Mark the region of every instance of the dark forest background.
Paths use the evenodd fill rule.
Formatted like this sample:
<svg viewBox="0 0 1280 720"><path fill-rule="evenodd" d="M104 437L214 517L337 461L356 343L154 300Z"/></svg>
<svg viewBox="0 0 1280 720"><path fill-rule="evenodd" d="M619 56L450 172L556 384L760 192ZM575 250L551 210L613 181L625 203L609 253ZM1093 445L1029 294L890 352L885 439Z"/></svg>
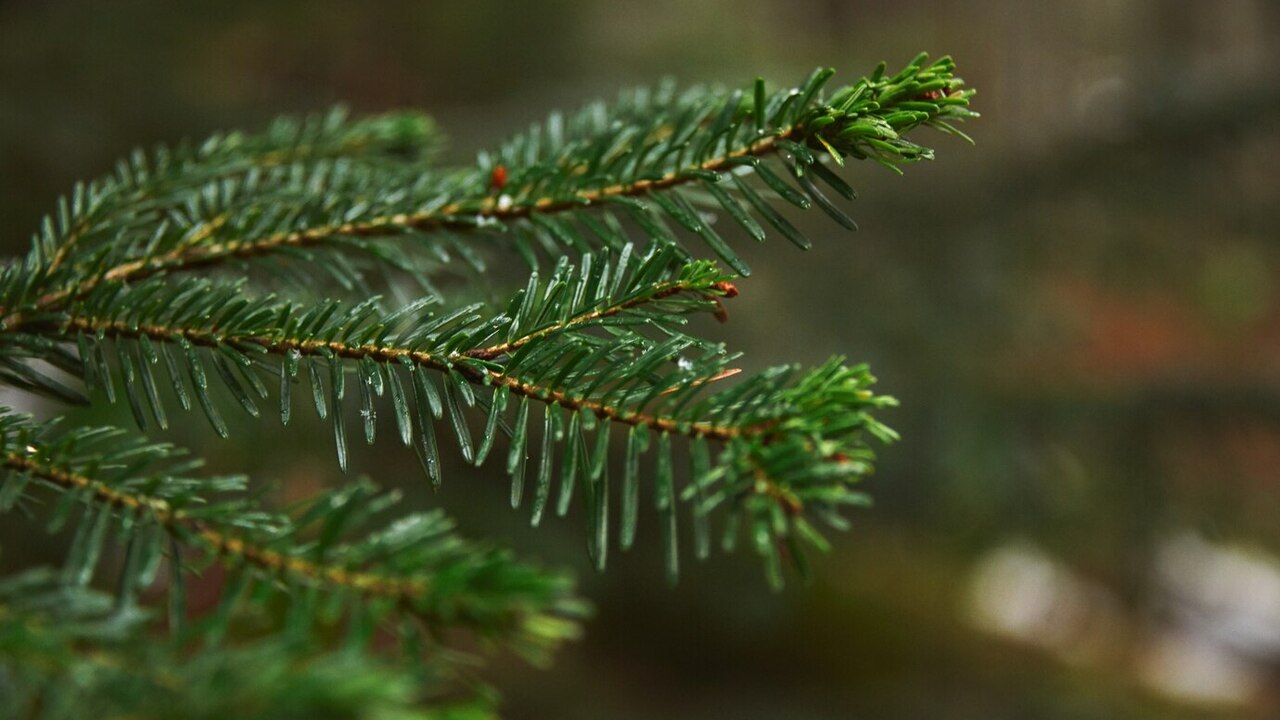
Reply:
<svg viewBox="0 0 1280 720"><path fill-rule="evenodd" d="M805 255L782 241L738 246L756 269L718 333L747 354L747 368L844 354L869 363L902 406L885 417L905 438L886 450L869 489L878 501L816 566L815 584L770 594L752 556L715 557L666 589L656 541L615 559L603 576L587 568L581 523L572 518L535 531L506 507L504 479L453 467L443 493L432 495L408 451L388 442L362 452L351 465L427 504L444 504L472 537L494 536L553 564L575 566L599 616L548 672L500 658L490 670L510 718L1259 718L1280 716L1280 167L1280 4L1270 0L1174 1L677 0L423 3L75 1L0 1L0 243L17 254L55 198L76 180L104 173L128 150L344 103L363 113L410 106L428 109L452 137L447 159L460 162L547 112L671 74L685 81L794 83L819 63L850 79L883 59L901 65L921 49L954 54L985 118L967 127L978 147L938 136L939 161L908 168L904 179L867 164L851 168L862 232L847 236L810 217L817 246ZM288 429L246 421L221 443L195 418L169 435L211 457L216 468L278 480L288 496L339 480L326 430L315 420ZM60 556L49 540L0 526L3 569ZM129 423L122 407L75 413L73 417ZM54 409L7 391L0 402L46 415ZM218 589L213 576L200 586L210 602Z"/></svg>

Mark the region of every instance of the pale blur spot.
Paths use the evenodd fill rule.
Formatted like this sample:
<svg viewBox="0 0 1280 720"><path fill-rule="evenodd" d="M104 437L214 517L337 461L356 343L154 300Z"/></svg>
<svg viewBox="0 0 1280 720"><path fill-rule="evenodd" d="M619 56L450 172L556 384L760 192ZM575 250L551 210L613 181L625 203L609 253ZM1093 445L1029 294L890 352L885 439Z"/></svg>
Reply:
<svg viewBox="0 0 1280 720"><path fill-rule="evenodd" d="M979 628L1011 639L1041 647L1069 662L1094 662L1115 650L1117 641L1123 634L1116 601L1105 588L1081 578L1037 548L1019 543L1010 543L994 550L980 560L972 575L968 608L971 621Z"/></svg>
<svg viewBox="0 0 1280 720"><path fill-rule="evenodd" d="M1262 551L1212 544L1192 534L1181 534L1163 542L1158 551L1155 566L1157 583L1170 611L1173 628L1152 639L1139 656L1139 675L1150 687L1173 698L1191 702L1241 705L1254 702L1266 684L1265 662L1280 657L1280 560Z"/></svg>
<svg viewBox="0 0 1280 720"><path fill-rule="evenodd" d="M1181 535L1163 543L1157 558L1157 571L1160 583L1171 597L1180 625L1228 649L1258 660L1273 660L1280 657L1280 559L1260 550L1210 544L1193 535Z"/></svg>
<svg viewBox="0 0 1280 720"><path fill-rule="evenodd" d="M1139 672L1143 680L1154 689L1172 698L1186 702L1226 704L1247 704L1261 688L1264 680L1262 673L1257 667L1206 638L1195 635L1170 632L1155 638L1146 648L1139 662Z"/></svg>
<svg viewBox="0 0 1280 720"><path fill-rule="evenodd" d="M1162 543L1157 551L1153 591L1161 618L1150 634L1131 631L1146 620L1125 617L1113 595L1101 585L1085 579L1038 548L1024 543L1007 543L984 556L972 571L968 615L975 626L1010 640L1042 648L1065 661L1123 669L1151 689L1177 701L1198 704L1247 705L1257 701L1267 682L1266 666L1280 656L1280 559L1261 551L1209 544L1197 536L1183 533Z"/></svg>

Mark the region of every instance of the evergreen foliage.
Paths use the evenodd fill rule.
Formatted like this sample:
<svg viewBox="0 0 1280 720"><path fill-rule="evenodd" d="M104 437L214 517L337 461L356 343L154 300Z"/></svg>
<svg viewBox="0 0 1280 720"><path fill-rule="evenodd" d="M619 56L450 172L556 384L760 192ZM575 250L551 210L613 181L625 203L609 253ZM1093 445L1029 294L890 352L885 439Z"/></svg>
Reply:
<svg viewBox="0 0 1280 720"><path fill-rule="evenodd" d="M276 414L285 425L304 403L332 424L336 461L347 472L349 444L390 434L415 450L432 485L443 483L443 453L505 469L512 503L537 523L579 501L585 508L588 553L602 570L610 547L631 548L645 491L658 514L668 576L676 580L682 554L675 541L687 522L697 558L746 538L777 587L789 562L803 571L806 549L827 547L819 527L844 528L843 508L867 504L858 482L872 471L873 443L896 439L874 414L893 400L874 393L868 369L833 359L811 370L789 365L738 378L734 352L688 331L690 315L723 317L749 269L710 215L720 214L757 241L775 232L803 249L811 244L778 207L817 208L842 228L857 229L839 199L856 196L837 170L851 159L871 159L894 170L933 153L907 136L922 126L958 135L971 98L948 57L931 62L922 54L896 75L881 67L853 84L827 91L831 70L817 70L796 88L730 90L662 84L535 125L462 169L437 166L438 132L429 118L409 112L354 121L340 111L299 122L279 121L262 134L227 133L198 144L135 152L105 178L77 185L35 234L29 254L0 270L0 382L69 403L124 401L141 431L183 422L196 407L218 435L228 435L225 413ZM64 568L21 572L0 584L0 707L32 717L73 717L89 706L136 717L201 706L209 717L267 716L436 717L487 716L493 708L447 640L461 632L544 661L586 613L566 576L516 560L506 551L461 539L439 511L395 516L395 497L360 479L283 511L270 508L243 477L207 477L178 449L120 428L65 428L7 411L0 418L0 509L74 535ZM226 576L220 604L204 617L189 618L185 588L188 575L216 568ZM515 253L530 266L527 282L503 300L484 292L498 260ZM103 578L109 538L121 548L114 579ZM375 639L393 637L404 653L371 653ZM142 597L168 598L163 621ZM90 589L96 577L114 589L109 595ZM623 463L609 462L614 444L625 450ZM358 404L357 427L342 411Z"/></svg>

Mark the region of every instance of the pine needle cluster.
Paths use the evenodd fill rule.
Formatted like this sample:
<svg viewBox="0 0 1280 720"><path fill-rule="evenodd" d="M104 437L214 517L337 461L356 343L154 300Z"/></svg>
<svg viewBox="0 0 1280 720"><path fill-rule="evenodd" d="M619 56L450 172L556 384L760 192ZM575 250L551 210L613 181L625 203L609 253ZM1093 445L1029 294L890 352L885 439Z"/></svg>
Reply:
<svg viewBox="0 0 1280 720"><path fill-rule="evenodd" d="M314 412L331 425L335 462L350 471L349 446L392 440L413 448L431 485L443 483L449 453L478 468L496 465L510 478L510 501L536 524L581 503L589 553L597 568L637 542L637 519L647 503L657 514L667 575L676 580L684 557L676 538L690 537L696 558L743 542L760 558L772 586L846 522L843 511L869 502L858 485L873 469L874 447L897 437L876 416L894 400L875 393L869 369L835 358L807 370L790 364L743 378L725 345L689 331L691 315L722 317L750 269L733 244L776 234L803 249L811 244L783 210L815 208L843 229L857 229L844 204L856 194L839 172L850 160L871 160L894 171L933 154L911 138L924 127L962 136L955 123L976 116L951 60L921 55L896 74L881 67L846 87L827 88L833 71L820 68L796 87L732 90L664 84L548 118L460 168L439 165L437 126L416 112L352 120L343 111L129 155L106 177L76 185L35 233L28 254L0 268L0 382L66 403L122 402L139 428L73 427L0 411L0 509L13 521L70 533L70 549L61 569L31 569L0 580L0 707L7 716L83 717L87 707L134 718L196 708L207 717L487 717L494 705L450 641L462 635L542 661L575 633L587 609L566 575L517 559L509 550L461 538L442 512L396 513L397 496L358 479L288 508L275 508L243 478L202 475L199 460L141 433L203 417L217 435L228 436L227 412L277 416L286 426L297 411ZM185 589L191 576L214 568L225 577L216 609L192 618ZM528 279L502 300L477 290L505 258L528 265ZM167 612L142 598L167 597Z"/></svg>

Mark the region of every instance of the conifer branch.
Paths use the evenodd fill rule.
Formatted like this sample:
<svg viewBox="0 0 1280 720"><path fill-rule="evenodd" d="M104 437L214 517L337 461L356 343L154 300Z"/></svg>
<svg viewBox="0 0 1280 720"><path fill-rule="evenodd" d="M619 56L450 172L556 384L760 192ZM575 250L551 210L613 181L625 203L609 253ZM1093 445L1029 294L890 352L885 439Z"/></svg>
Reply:
<svg viewBox="0 0 1280 720"><path fill-rule="evenodd" d="M802 128L789 127L749 145L691 167L672 171L656 179L641 179L597 189L576 191L570 198L540 197L531 202L505 206L494 196L452 202L439 209L418 213L403 213L356 222L310 228L253 239L242 239L203 243L215 237L217 228L225 222L225 218L203 225L191 240L160 256L135 259L111 267L98 276L91 277L71 288L47 294L37 301L37 310L48 310L82 297L104 282L135 282L165 273L193 271L231 259L245 259L277 252L284 248L304 248L343 238L377 237L409 230L424 232L438 230L469 231L492 224L527 218L535 213L549 215L577 210L615 198L634 198L680 185L706 179L707 175L732 168L745 158L760 158L776 150L778 141L801 135ZM54 259L51 270L61 263L77 238L74 232Z"/></svg>
<svg viewBox="0 0 1280 720"><path fill-rule="evenodd" d="M427 593L427 582L421 578L394 578L309 561L304 558L275 551L228 533L181 510L175 510L165 500L112 488L87 476L46 465L27 455L10 452L4 455L0 467L41 479L66 491L82 491L99 504L144 513L171 533L184 537L194 537L214 554L235 558L271 573L288 573L309 582L339 588L348 588L371 596L386 597L412 604Z"/></svg>
<svg viewBox="0 0 1280 720"><path fill-rule="evenodd" d="M869 393L870 375L832 363L795 382L793 368L779 368L715 393L702 392L713 381L731 374L732 354L680 331L684 312L722 312L720 301L738 290L708 261L671 269L677 250L661 245L638 257L629 245L615 258L585 256L581 269L562 261L544 285L536 272L500 314L487 316L476 305L437 315L421 314L421 305L380 316L375 298L344 310L332 303L315 306L245 299L240 287L193 281L173 287L159 279L133 286L104 285L68 310L14 326L14 338L33 337L52 344L75 342L80 348L83 378L110 391L117 374L140 427L147 427L147 407L158 421L164 417L150 365L159 362L155 346L177 348L200 406L220 434L227 429L209 393L203 348L222 382L245 410L256 417L268 393L256 372L270 358L281 383L281 418L289 420L291 390L300 366L308 364L317 412L332 416L339 465L347 469L347 433L341 411L347 386L345 365L355 369L365 440L373 442L376 430L374 398L390 388L401 441L414 444L433 483L441 481L433 419L447 415L465 460L479 464L491 450L509 395L519 403L507 464L517 505L524 480L529 401L547 405L548 413L535 490L534 521L540 520L550 493L552 449L564 444L560 514L566 511L573 486L603 477L610 425L625 429L641 456L648 441L635 432L656 433L664 442L657 451L660 463L668 463L669 437L683 437L696 446L711 440L720 444L718 467L704 461L694 472L696 522L718 505L754 516L779 510L797 522L806 505L833 506L861 496L849 486L871 470L863 431L887 442L894 437L867 412L892 402ZM477 450L464 417L485 391L492 391L485 433ZM114 341L121 364L116 372L105 363L105 341ZM166 363L180 400L188 390L172 361ZM569 414L569 428L557 427L552 410ZM585 438L597 422L595 451L586 451ZM787 523L771 520L769 535L786 534ZM672 512L676 504L665 500L659 509ZM404 384L412 388L413 411Z"/></svg>
<svg viewBox="0 0 1280 720"><path fill-rule="evenodd" d="M672 171L656 179L641 179L596 189L575 191L569 198L546 196L519 204L503 205L497 197L490 196L453 202L438 209L419 213L402 213L359 222L317 227L255 239L237 239L176 249L160 257L135 260L112 268L103 276L104 280L135 281L162 273L194 270L232 258L249 258L275 252L287 247L303 248L341 238L380 236L405 230L428 232L437 230L470 231L495 223L511 222L534 214L551 215L576 210L616 198L635 198L705 178L704 173L715 173L729 169L745 158L760 158L774 151L779 141L802 135L802 128L788 127L778 131L777 135L759 140L747 146L687 168ZM73 298L92 288L90 283L69 293Z"/></svg>
<svg viewBox="0 0 1280 720"><path fill-rule="evenodd" d="M423 212L408 212L254 238L233 239L173 251L163 256L136 260L109 270L108 279L135 280L159 273L194 269L232 257L245 258L271 253L286 247L306 247L346 237L378 236L411 230L422 233L443 230L466 232L540 215L548 216L577 211L612 200L639 199L683 185L718 179L719 174L739 168L757 168L760 160L784 151L798 156L803 165L815 162L804 148L831 155L841 165L845 157L875 157L887 164L931 157L929 150L902 141L900 133L921 124L945 123L944 117L964 118L973 114L964 110L971 93L959 90L961 82L950 75L950 59L943 58L923 72L923 55L893 81L879 84L865 79L836 93L845 100L836 107L817 104L778 112L782 118L796 118L795 124L773 124L757 118L755 132L762 137L732 146L727 138L725 151L662 169L647 168L649 174L600 186L571 187L565 192L537 196L533 187L511 188L513 194L527 196L515 201L500 189L481 185L481 192ZM832 73L826 70L811 77L807 84L782 97L804 96L805 103L817 103L817 89ZM739 95L731 96L723 111L745 119L757 109L740 105ZM655 129L651 136L662 139L674 132L669 124ZM577 168L587 161L562 157L559 164ZM719 128L708 145L712 146L728 128ZM522 175L538 168L519 168ZM712 121L701 120L700 127Z"/></svg>
<svg viewBox="0 0 1280 720"><path fill-rule="evenodd" d="M423 658L418 668L347 650L321 650L297 638L273 638L194 649L157 641L147 627L150 615L142 608L119 604L119 599L91 589L69 585L48 568L35 568L0 580L0 673L6 691L0 694L0 717L79 720L89 708L98 716L140 718L186 716L193 711L205 717L231 718L242 715L247 707L302 717L339 717L370 720L393 717L405 720L496 719L493 698L459 694L459 683L442 682L448 664L438 658Z"/></svg>
<svg viewBox="0 0 1280 720"><path fill-rule="evenodd" d="M573 121L577 134L537 130L512 140L496 156L510 163L498 165L486 154L477 167L447 173L426 184L400 170L356 177L329 189L324 214L311 220L286 216L275 222L262 223L260 205L270 194L242 206L233 202L212 217L174 228L144 220L133 232L156 232L152 241L84 266L80 280L42 293L27 312L54 310L85 295L104 282L126 282L320 246L394 237L504 230L526 223L514 233L524 252L531 252L522 236L534 235L580 249L591 244L567 223L574 219L592 228L608 248L622 245L619 231L584 216L588 209L609 205L627 209L649 240L676 241L657 218L654 208L697 236L742 276L750 270L693 208L704 199L680 193L698 184L712 196L711 206L722 208L759 240L764 229L740 204L744 202L787 238L805 248L809 242L735 174L743 171L758 176L772 193L803 209L815 204L846 228L857 226L819 190L814 178L851 200L854 191L821 162L823 156L842 166L846 158L869 158L895 169L898 164L932 157L932 151L906 139L906 133L922 125L957 134L952 122L975 116L967 107L971 94L953 74L954 64L946 57L929 64L923 54L894 77L884 77L883 68L824 99L819 92L833 71L816 71L800 88L768 94L759 80L752 97L703 91L676 99L620 102L615 115L628 121L597 127L589 111ZM52 261L43 269L52 276L76 244L78 224L68 219L61 239L50 225L41 241ZM225 194L225 189L213 180L191 196L192 203ZM777 176L763 161L776 156L800 188ZM355 190L386 195L380 203L349 199ZM0 316L11 322L22 310L6 304ZM511 180L495 185L491 176L499 168ZM403 185L418 185L422 191L404 192ZM392 253L408 264L402 248Z"/></svg>
<svg viewBox="0 0 1280 720"><path fill-rule="evenodd" d="M724 303L751 270L714 226L709 212L727 217L756 241L775 231L802 249L811 243L774 205L817 208L842 228L858 227L828 191L853 201L855 190L836 171L852 158L890 167L933 157L911 138L920 127L965 137L953 124L976 116L950 58L920 55L893 76L882 66L852 84L826 92L832 70L818 69L796 88L642 90L534 126L459 169L430 166L437 134L423 115L283 121L260 135L218 135L201 145L136 153L107 178L76 186L36 232L27 256L0 267L0 383L71 402L124 399L140 429L169 428L172 405L200 409L218 435L230 432L220 405L229 401L258 418L277 380L280 422L289 424L299 388L331 427L339 468L348 470L348 408L357 394L364 441L374 444L385 397L398 439L413 448L433 486L442 483L441 437L452 437L463 460L478 467L496 452L510 479L512 508L527 505L532 524L583 504L589 557L602 570L612 545L627 551L636 540L642 485L651 493L669 579L679 576L681 523L690 522L696 556L710 554L712 521L722 523L725 550L746 536L776 587L788 563L804 572L804 549L828 547L816 523L843 530L843 510L869 502L857 485L874 471L875 446L897 438L876 416L894 400L875 394L869 369L835 358L806 371L792 364L738 376L737 354L686 329L694 312L726 319ZM412 514L353 538L396 500L362 480L312 498L291 514L272 513L246 498L244 478L190 478L177 450L105 429L79 428L63 433L0 410L0 512L32 505L34 487L58 494L49 528L58 529L83 507L59 589L84 600L110 536L127 544L116 603L130 611L167 551L171 560L170 627L183 637L187 545L228 569L222 608L209 620L211 649L240 605L282 591L291 593L284 625L292 636L313 636L320 596L349 622L353 646L367 646L374 628L396 628L411 655L421 655L422 631L461 627L536 657L573 634L584 610L565 578L515 561L507 554L460 540L440 512ZM504 305L460 303L437 290L434 278L456 255L481 276L493 249L514 249L534 270ZM0 629L11 589L0 579ZM610 452L623 434L624 462ZM215 648L198 656L223 663Z"/></svg>
<svg viewBox="0 0 1280 720"><path fill-rule="evenodd" d="M33 480L62 494L65 508L83 501L87 515L74 539L65 574L68 584L84 585L92 578L110 527L137 557L125 565L119 591L127 598L150 582L163 546L161 533L180 546L193 545L224 561L233 584L270 587L296 593L307 587L343 600L350 613L365 614L376 608L379 619L391 611L420 620L428 631L463 627L485 635L498 634L535 658L575 631L575 621L582 611L565 580L514 561L504 554L459 540L440 513L409 515L360 539L345 540L360 525L397 500L395 495L377 496L372 485L362 482L314 499L299 510L300 520L265 511L226 492L244 492L244 478L187 478L174 474L199 462L152 470L157 465L171 464L178 452L170 446L140 443L111 428L89 428L56 435L50 426L35 425L25 417L4 413L0 415L0 511L8 510L30 497ZM447 590L435 585L431 579L443 573L451 578ZM187 562L171 553L179 575L188 571ZM170 597L184 613L181 589L174 589ZM224 602L236 602L238 592L231 592Z"/></svg>
<svg viewBox="0 0 1280 720"><path fill-rule="evenodd" d="M475 386L503 388L518 396L558 405L568 410L588 412L606 421L633 426L646 426L654 431L726 441L743 433L757 430L699 422L693 422L621 408L596 399L580 396L478 364L468 363L469 359L489 359L494 349L506 344L445 355L387 344L368 344L354 345L335 340L327 341L289 337L222 334L216 331L161 325L137 325L122 321L111 321L82 317L70 317L61 331L68 335L83 334L100 337L135 340L145 337L158 342L177 342L181 339L194 346L214 349L227 347L241 349L251 348L280 357L293 353L305 358L339 359L356 361L369 360L388 365L408 362L417 367L441 373L455 372ZM520 347L535 337L543 337L595 319L583 316L583 320L514 341ZM618 306L601 318L616 314L628 308ZM635 302L626 307L634 307L643 303Z"/></svg>

